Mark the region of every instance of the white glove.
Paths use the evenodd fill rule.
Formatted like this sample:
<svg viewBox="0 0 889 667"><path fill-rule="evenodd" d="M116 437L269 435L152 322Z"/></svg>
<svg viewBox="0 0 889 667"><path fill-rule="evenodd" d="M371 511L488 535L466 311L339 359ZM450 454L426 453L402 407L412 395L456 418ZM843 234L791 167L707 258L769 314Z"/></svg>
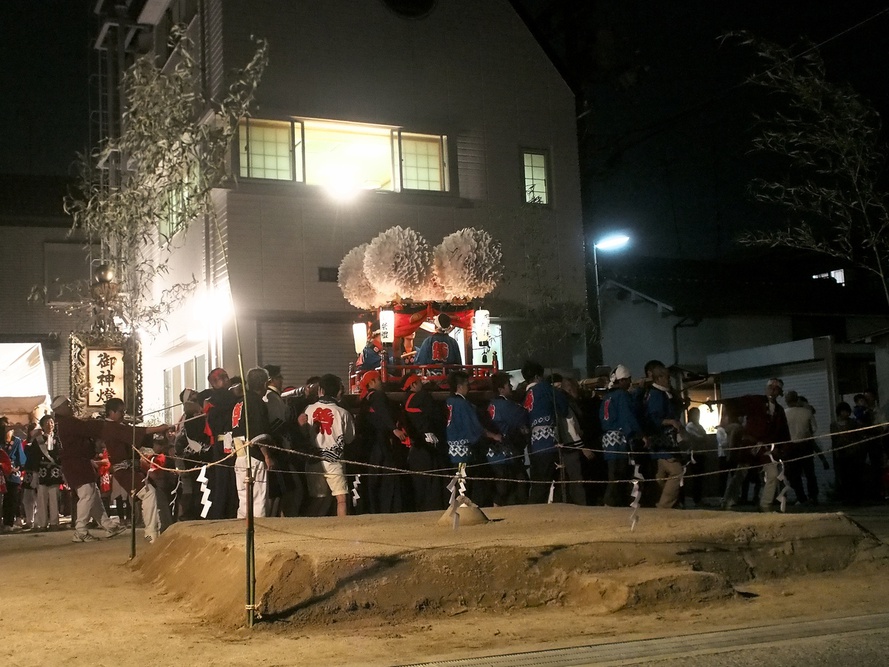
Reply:
<svg viewBox="0 0 889 667"><path fill-rule="evenodd" d="M425 441L430 444L434 445L438 443L438 438L432 433L425 433Z"/></svg>

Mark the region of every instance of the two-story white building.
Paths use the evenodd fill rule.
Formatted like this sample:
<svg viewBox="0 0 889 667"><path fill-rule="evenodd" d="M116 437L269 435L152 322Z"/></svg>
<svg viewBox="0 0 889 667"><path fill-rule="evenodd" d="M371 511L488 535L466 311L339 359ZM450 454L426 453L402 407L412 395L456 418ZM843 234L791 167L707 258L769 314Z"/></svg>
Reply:
<svg viewBox="0 0 889 667"><path fill-rule="evenodd" d="M506 277L487 300L504 368L521 366L518 348L529 326L522 314L543 298L585 304L584 261L574 100L571 90L507 0L452 0L414 4L380 0L269 1L243 0L149 0L136 18L160 53L173 23L185 22L203 60L207 85L220 87L224 72L246 62L254 51L253 35L268 39L270 57L253 116L243 122L230 159L237 183L214 194L217 220L199 221L177 234L169 282L199 278L201 286L188 304L168 319L167 329L144 340L145 409L172 404L183 386L203 387L208 369L223 365L233 376L257 364L280 364L287 384L299 385L310 375L333 372L344 376L355 355L351 324L359 312L344 300L337 283L337 267L347 251L395 225L414 228L434 247L445 236L464 227L484 228L502 244ZM573 332L552 365L585 370L584 332Z"/></svg>

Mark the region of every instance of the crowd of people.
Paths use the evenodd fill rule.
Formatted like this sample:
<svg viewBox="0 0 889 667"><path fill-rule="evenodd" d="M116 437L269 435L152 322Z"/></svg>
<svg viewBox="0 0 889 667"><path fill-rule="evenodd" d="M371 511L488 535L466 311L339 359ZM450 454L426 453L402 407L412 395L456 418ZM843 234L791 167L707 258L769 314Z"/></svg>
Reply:
<svg viewBox="0 0 889 667"><path fill-rule="evenodd" d="M139 427L126 424L123 400L112 398L99 419L77 419L67 396L55 397L51 410L20 437L5 418L0 418L5 438L0 453L3 529L57 530L60 515L69 515L75 543L95 541L91 527L113 537L123 531L137 510L149 542L175 521L246 517L251 496L253 516L315 516L443 510L454 500L453 481L464 495L480 506L554 502L627 507L634 487L641 491L640 504L665 509L702 506L705 495L718 495L725 510L746 502L771 512L790 489L792 502L819 503L815 458L827 469L831 463L817 445L814 409L795 390L784 393L781 379L770 379L763 394L722 400L722 421L714 437L700 425L700 412L672 386L670 370L653 359L637 383L623 364L614 368L605 391L589 391L572 378L546 374L540 363L526 362L518 387L505 372L480 380L459 368L435 379L411 373L385 384L379 370L365 370L359 379L360 395L345 397L342 379L332 374L310 378L301 388L286 387L279 366L250 368L243 383L219 367L210 372L206 391L185 389L180 396L184 413L176 426ZM866 429L882 423L873 392L857 396L855 408L840 402L831 429L836 498L850 504L883 499L885 455L882 428ZM109 517L113 499L118 520Z"/></svg>

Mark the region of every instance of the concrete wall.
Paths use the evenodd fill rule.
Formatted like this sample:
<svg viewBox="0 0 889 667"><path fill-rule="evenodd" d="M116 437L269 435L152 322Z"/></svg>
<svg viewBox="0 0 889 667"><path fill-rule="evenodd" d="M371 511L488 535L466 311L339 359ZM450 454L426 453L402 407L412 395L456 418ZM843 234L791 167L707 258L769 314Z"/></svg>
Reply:
<svg viewBox="0 0 889 667"><path fill-rule="evenodd" d="M28 301L32 287L45 285L46 260L44 250L44 243L65 243L75 241L68 237L68 227L2 226L4 254L3 261L4 277L0 285L0 342L44 342L44 355L47 366L47 376L50 395L69 392L70 374L68 336L75 321L59 309L49 308L43 299L36 301ZM87 279L89 275L87 262L84 258L82 279ZM79 243L72 243L73 252L79 252L81 247ZM47 337L55 337L53 342L46 342Z"/></svg>
<svg viewBox="0 0 889 667"><path fill-rule="evenodd" d="M631 296L620 300L615 291L605 290L602 295L603 335L602 343L604 363L613 366L620 362L629 367L634 376L640 376L647 360L658 359L668 364L676 363L683 368L707 370L707 355L783 342L792 338L790 318L774 317L737 317L705 319L696 325L677 329L678 359L674 359L674 326L682 320L675 315L659 313L657 306L647 301L632 302Z"/></svg>

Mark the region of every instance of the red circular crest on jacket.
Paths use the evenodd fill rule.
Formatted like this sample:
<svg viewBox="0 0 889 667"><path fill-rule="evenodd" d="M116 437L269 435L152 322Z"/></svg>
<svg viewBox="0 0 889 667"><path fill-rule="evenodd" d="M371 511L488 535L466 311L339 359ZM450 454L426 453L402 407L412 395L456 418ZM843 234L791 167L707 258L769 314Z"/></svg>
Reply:
<svg viewBox="0 0 889 667"><path fill-rule="evenodd" d="M331 435L334 421L334 412L329 408L321 408L319 407L313 412L312 419L316 432L326 435Z"/></svg>

